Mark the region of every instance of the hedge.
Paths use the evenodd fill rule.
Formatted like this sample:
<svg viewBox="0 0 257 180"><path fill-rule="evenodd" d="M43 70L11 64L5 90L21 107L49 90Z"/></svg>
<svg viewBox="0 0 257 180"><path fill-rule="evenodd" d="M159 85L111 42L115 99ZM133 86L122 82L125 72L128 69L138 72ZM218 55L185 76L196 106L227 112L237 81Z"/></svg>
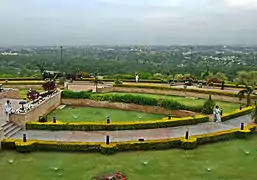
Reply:
<svg viewBox="0 0 257 180"><path fill-rule="evenodd" d="M8 81L7 83L5 82L0 82L0 84L7 85L41 85L45 82L43 81Z"/></svg>
<svg viewBox="0 0 257 180"><path fill-rule="evenodd" d="M88 99L100 101L118 102L125 103L131 103L140 105L157 106L158 106L173 110L187 110L197 112L201 112L202 110L202 106L189 106L182 104L177 101L169 99L161 99L139 95L127 94L94 94L90 92L82 92L84 91L79 92L75 92L67 90L63 91L62 92L62 98L84 99Z"/></svg>
<svg viewBox="0 0 257 180"><path fill-rule="evenodd" d="M168 83L168 81L160 80L139 80L140 83ZM94 81L94 78L85 78L79 79L79 78L75 80L77 81ZM107 79L103 78L105 79L101 79L101 81L106 82L113 82L116 80L112 78L105 78ZM135 82L135 78L133 79L121 79L123 78L119 79L123 82Z"/></svg>
<svg viewBox="0 0 257 180"><path fill-rule="evenodd" d="M206 90L202 89L184 88L179 88L171 86L162 86L152 85L128 84L123 84L119 85L113 85L113 87L117 87L132 88L137 88L154 89L163 90L180 91L190 92L199 93L215 95L227 96L232 97L237 97L238 99L238 94L237 92L233 93L234 92L229 92L217 90ZM251 96L252 99L257 99L257 96Z"/></svg>
<svg viewBox="0 0 257 180"><path fill-rule="evenodd" d="M6 81L4 80L13 81L35 81L42 80L42 78L27 77L19 77L15 78L0 78L0 81Z"/></svg>
<svg viewBox="0 0 257 180"><path fill-rule="evenodd" d="M16 150L19 152L47 151L68 151L91 152L100 152L103 154L113 154L117 152L129 151L136 150L156 150L176 148L189 149L194 149L199 145L237 138L246 138L250 136L254 131L256 127L253 123L250 125L246 126L244 130L240 130L239 128L230 130L212 133L200 135L190 136L187 140L183 137L179 138L174 138L158 140L135 141L119 142L112 142L108 145L102 142L66 142L52 141L30 140L23 142L22 140L8 139L4 139L1 143L3 149L8 150Z"/></svg>
<svg viewBox="0 0 257 180"><path fill-rule="evenodd" d="M103 123L82 122L70 123L65 123L58 121L56 122L58 123L48 122L44 123L36 122L30 122L26 123L26 129L29 130L62 130L83 131L107 131L126 130L147 129L162 128L179 126L188 125L192 125L205 122L208 122L209 120L208 116L201 115L197 116L188 117L180 118L173 118L169 121L167 117L161 120L145 121L136 122L114 123L109 123L111 124Z"/></svg>
<svg viewBox="0 0 257 180"><path fill-rule="evenodd" d="M230 84L224 84L224 87L231 88L245 88L245 85ZM210 86L221 87L222 86L221 83L214 83L212 84L208 85ZM257 89L257 86L254 88Z"/></svg>
<svg viewBox="0 0 257 180"><path fill-rule="evenodd" d="M250 106L248 107L243 108L241 109L242 110L238 109L231 113L227 113L223 114L221 118L223 120L221 121L226 121L230 119L236 118L250 113L254 110L255 106Z"/></svg>

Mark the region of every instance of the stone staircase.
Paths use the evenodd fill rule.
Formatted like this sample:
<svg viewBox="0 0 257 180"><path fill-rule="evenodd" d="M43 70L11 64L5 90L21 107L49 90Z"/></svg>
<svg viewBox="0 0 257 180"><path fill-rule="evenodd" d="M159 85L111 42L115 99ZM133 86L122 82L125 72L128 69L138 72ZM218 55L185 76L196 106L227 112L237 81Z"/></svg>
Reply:
<svg viewBox="0 0 257 180"><path fill-rule="evenodd" d="M3 128L4 132L4 136L5 138L9 138L21 130L22 128L15 124L10 122L8 122L1 126Z"/></svg>

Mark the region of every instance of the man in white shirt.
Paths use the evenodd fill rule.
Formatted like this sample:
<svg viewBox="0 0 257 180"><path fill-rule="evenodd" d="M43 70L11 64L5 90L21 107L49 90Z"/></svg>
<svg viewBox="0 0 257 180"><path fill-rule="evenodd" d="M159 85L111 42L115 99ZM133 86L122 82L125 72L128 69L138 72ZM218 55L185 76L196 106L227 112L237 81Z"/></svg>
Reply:
<svg viewBox="0 0 257 180"><path fill-rule="evenodd" d="M12 112L12 108L11 103L8 99L7 102L5 104L5 109L4 107L5 112L5 116L6 122L9 122L9 116Z"/></svg>

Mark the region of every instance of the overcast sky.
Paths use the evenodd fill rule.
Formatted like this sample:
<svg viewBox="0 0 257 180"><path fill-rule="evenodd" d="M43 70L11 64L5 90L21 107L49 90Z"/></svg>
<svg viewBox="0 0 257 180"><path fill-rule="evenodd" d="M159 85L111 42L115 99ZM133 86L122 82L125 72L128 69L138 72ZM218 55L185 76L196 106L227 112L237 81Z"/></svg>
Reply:
<svg viewBox="0 0 257 180"><path fill-rule="evenodd" d="M144 45L148 44L155 45L196 44L257 44L257 0L1 0L0 7L0 45L55 45L59 44L66 45L124 45L137 44Z"/></svg>

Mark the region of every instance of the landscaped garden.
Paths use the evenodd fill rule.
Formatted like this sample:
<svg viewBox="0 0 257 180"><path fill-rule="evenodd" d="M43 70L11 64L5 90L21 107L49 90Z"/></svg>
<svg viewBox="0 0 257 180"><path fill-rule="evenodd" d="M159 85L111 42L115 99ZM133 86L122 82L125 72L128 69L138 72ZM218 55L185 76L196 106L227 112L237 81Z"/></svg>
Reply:
<svg viewBox="0 0 257 180"><path fill-rule="evenodd" d="M153 114L145 113L134 111L126 111L114 109L102 108L83 107L75 106L66 106L65 108L61 109L57 109L50 113L47 117L50 121L51 121L53 117L63 122L106 122L107 117L110 116L111 122L133 122L142 121L157 120L161 119L165 117L165 115L159 114Z"/></svg>
<svg viewBox="0 0 257 180"><path fill-rule="evenodd" d="M127 95L129 94L134 95L139 95L141 96L154 98L159 99L167 99L177 101L182 104L186 105L187 106L203 106L206 99L195 98L189 97L184 97L169 95L164 95L150 94L132 93L120 93L114 92L116 93L107 93L110 94ZM216 105L217 105L222 109L224 113L229 113L239 108L240 106L240 104L236 103L232 103L228 102L220 101L215 100Z"/></svg>
<svg viewBox="0 0 257 180"><path fill-rule="evenodd" d="M202 179L215 180L219 179L230 180L255 180L257 176L255 173L257 156L257 147L256 145L257 137L254 136L248 140L235 140L208 145L199 147L193 151L176 150L154 151L142 151L122 153L110 156L105 156L97 154L65 153L41 152L26 154L22 154L11 151L0 151L0 167L1 179L10 179L43 180L47 179L51 180L58 179L67 180L74 179L89 180L94 176L102 173L120 171L126 174L128 179L139 180L172 179L184 179L197 180Z"/></svg>

